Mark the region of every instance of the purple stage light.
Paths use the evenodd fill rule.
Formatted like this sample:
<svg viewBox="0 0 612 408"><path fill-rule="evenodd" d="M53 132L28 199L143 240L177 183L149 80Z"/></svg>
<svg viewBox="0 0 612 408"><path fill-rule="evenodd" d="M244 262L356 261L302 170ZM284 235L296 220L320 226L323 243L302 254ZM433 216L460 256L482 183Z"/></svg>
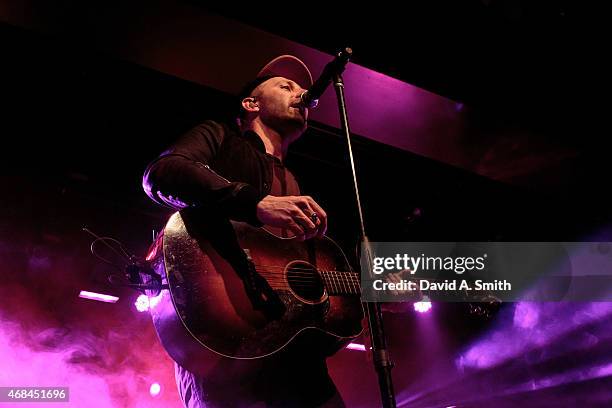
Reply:
<svg viewBox="0 0 612 408"><path fill-rule="evenodd" d="M498 329L492 330L463 353L458 361L467 368L488 369L505 363L525 354L529 350L542 347L549 347L547 355L556 350L549 345L559 343L569 333L594 324L612 316L612 303L606 302L577 303L535 302L520 302L515 305L512 324L508 325L502 320ZM577 342L573 345L577 350L581 347L592 347L588 341L583 345Z"/></svg>
<svg viewBox="0 0 612 408"><path fill-rule="evenodd" d="M140 294L134 304L136 308L139 312L145 312L149 310L150 304L148 296L144 294Z"/></svg>
<svg viewBox="0 0 612 408"><path fill-rule="evenodd" d="M345 348L349 350L364 351L366 351L366 349L365 345L356 343L349 343Z"/></svg>
<svg viewBox="0 0 612 408"><path fill-rule="evenodd" d="M134 304L136 308L139 312L145 312L156 306L159 302L161 298L161 294L157 296L153 297L149 297L144 294L140 294Z"/></svg>
<svg viewBox="0 0 612 408"><path fill-rule="evenodd" d="M161 387L159 383L155 382L157 383L153 383L150 387L150 389L149 391L151 396L155 397L159 395L161 391Z"/></svg>
<svg viewBox="0 0 612 408"><path fill-rule="evenodd" d="M432 303L428 301L421 301L419 302L415 302L414 304L414 308L416 312L423 313L428 312L432 307Z"/></svg>
<svg viewBox="0 0 612 408"><path fill-rule="evenodd" d="M119 298L115 296L96 293L94 292L85 291L81 290L78 297L93 300L110 303L116 303Z"/></svg>

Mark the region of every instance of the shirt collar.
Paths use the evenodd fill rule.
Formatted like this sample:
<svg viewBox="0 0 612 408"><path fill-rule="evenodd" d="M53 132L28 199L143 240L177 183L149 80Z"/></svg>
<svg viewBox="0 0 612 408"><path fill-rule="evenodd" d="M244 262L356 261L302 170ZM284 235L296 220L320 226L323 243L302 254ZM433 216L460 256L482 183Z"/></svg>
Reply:
<svg viewBox="0 0 612 408"><path fill-rule="evenodd" d="M255 132L251 130L247 130L243 133L243 137L254 147L258 150L263 153L266 153L265 146L263 142L256 132Z"/></svg>
<svg viewBox="0 0 612 408"><path fill-rule="evenodd" d="M252 130L246 130L242 135L245 139L248 142L254 147L262 153L263 153L277 163L283 165L282 161L278 158L266 152L264 143L257 133Z"/></svg>

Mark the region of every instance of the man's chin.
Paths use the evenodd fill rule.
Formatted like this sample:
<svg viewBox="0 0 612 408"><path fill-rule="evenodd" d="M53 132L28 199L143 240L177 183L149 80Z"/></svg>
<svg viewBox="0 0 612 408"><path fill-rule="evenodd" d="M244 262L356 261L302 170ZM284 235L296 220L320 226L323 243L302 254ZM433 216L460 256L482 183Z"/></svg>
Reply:
<svg viewBox="0 0 612 408"><path fill-rule="evenodd" d="M287 117L283 120L278 121L273 125L271 127L275 128L279 133L292 136L296 134L300 134L304 132L307 127L307 122L305 118L300 116L299 117L291 116L292 117Z"/></svg>
<svg viewBox="0 0 612 408"><path fill-rule="evenodd" d="M307 120L302 116L298 116L300 117L294 117L290 118L287 122L287 127L291 129L293 131L305 131L307 127Z"/></svg>

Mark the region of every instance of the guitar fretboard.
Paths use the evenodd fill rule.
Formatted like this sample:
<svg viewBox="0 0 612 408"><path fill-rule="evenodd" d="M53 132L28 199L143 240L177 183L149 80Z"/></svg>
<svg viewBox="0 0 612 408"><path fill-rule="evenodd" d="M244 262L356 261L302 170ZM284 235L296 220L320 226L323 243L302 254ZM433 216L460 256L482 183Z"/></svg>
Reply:
<svg viewBox="0 0 612 408"><path fill-rule="evenodd" d="M328 294L333 295L361 295L360 279L359 274L354 272L321 270L319 271L324 281Z"/></svg>

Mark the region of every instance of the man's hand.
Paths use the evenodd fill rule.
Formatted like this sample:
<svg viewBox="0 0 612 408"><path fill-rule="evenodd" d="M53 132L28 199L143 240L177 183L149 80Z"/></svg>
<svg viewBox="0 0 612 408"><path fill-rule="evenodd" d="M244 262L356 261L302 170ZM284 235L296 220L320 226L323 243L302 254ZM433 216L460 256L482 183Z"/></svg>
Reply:
<svg viewBox="0 0 612 408"><path fill-rule="evenodd" d="M405 278L411 276L411 269L405 269L400 271L392 273L388 273L385 277L386 282L391 283L399 284ZM405 295L405 294L411 292L406 289L396 289L394 290L389 290L386 292L391 293L395 296Z"/></svg>
<svg viewBox="0 0 612 408"><path fill-rule="evenodd" d="M274 196L268 195L261 200L257 206L257 218L264 224L276 227L286 228L293 232L300 240L310 239L316 236L321 238L325 234L327 227L327 216L324 210L309 196Z"/></svg>

